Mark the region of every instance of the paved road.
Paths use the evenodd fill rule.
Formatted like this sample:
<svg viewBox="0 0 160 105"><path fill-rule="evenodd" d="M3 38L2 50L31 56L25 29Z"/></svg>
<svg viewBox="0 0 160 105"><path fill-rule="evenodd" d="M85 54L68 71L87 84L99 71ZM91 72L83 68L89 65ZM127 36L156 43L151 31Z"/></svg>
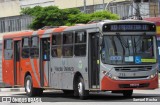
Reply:
<svg viewBox="0 0 160 105"><path fill-rule="evenodd" d="M159 89L153 90L136 90L131 98L125 98L120 94L115 94L108 92L92 93L90 95L87 100L79 100L79 99L74 97L71 95L66 95L62 93L64 92L60 91L45 91L43 95L39 97L35 97L37 98L41 98L42 101L49 102L132 102L136 101L140 99L141 100L146 99L144 100L149 100L151 102L153 101L154 103L157 99L158 102L160 102L160 87ZM0 92L0 97L3 96L9 96L20 97L27 98L27 97L24 92Z"/></svg>

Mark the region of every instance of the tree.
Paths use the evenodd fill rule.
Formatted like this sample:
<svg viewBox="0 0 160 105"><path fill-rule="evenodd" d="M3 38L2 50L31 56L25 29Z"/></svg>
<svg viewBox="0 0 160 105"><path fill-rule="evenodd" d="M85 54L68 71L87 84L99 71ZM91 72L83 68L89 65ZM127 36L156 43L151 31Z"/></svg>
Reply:
<svg viewBox="0 0 160 105"><path fill-rule="evenodd" d="M45 26L59 26L68 25L72 25L80 23L87 23L92 20L96 20L111 19L119 19L118 15L110 13L111 12L106 11L102 11L89 14L81 13L79 9L74 8L70 9L59 9L59 8L55 6L52 6L44 7L37 6L33 8L26 8L22 9L21 14L29 15L33 17L33 21L31 25L30 26L31 29L39 29Z"/></svg>
<svg viewBox="0 0 160 105"><path fill-rule="evenodd" d="M90 14L81 13L74 15L70 15L69 18L68 23L69 25L73 25L79 23L88 23L89 21L100 20L107 20L105 19L115 20L119 19L119 16L115 14L110 13L112 12L104 11L97 11L99 12L95 12Z"/></svg>

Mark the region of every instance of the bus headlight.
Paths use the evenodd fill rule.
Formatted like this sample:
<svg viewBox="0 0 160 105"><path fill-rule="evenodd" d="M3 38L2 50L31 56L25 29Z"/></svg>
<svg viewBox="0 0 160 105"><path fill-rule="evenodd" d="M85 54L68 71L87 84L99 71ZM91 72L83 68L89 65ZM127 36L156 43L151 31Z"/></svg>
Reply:
<svg viewBox="0 0 160 105"><path fill-rule="evenodd" d="M113 80L117 80L118 79L117 76L113 76L112 78Z"/></svg>
<svg viewBox="0 0 160 105"><path fill-rule="evenodd" d="M156 75L157 74L153 74L149 76L150 79L154 78Z"/></svg>

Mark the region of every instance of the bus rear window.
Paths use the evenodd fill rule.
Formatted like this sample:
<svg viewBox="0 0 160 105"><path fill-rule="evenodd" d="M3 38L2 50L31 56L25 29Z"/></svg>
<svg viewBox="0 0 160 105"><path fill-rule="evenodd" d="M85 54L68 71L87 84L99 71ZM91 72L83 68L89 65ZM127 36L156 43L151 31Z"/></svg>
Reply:
<svg viewBox="0 0 160 105"><path fill-rule="evenodd" d="M39 38L36 36L35 36L31 38L31 42L30 55L31 58L38 58L39 56L39 45L38 47L39 43ZM28 54L27 56L29 56Z"/></svg>
<svg viewBox="0 0 160 105"><path fill-rule="evenodd" d="M63 36L63 44L73 44L73 34L71 33L64 33Z"/></svg>
<svg viewBox="0 0 160 105"><path fill-rule="evenodd" d="M61 45L61 39L62 39L60 34L56 35L53 35L52 40L52 45Z"/></svg>
<svg viewBox="0 0 160 105"><path fill-rule="evenodd" d="M84 32L76 32L75 37L75 43L85 43L86 41L86 33Z"/></svg>
<svg viewBox="0 0 160 105"><path fill-rule="evenodd" d="M29 38L24 38L23 41L23 47L29 47Z"/></svg>
<svg viewBox="0 0 160 105"><path fill-rule="evenodd" d="M38 47L38 41L39 43L38 37L32 37L32 41L31 39L32 43L32 47Z"/></svg>
<svg viewBox="0 0 160 105"><path fill-rule="evenodd" d="M29 40L31 40L27 37L25 37L24 39L23 37L22 48L22 58L29 58L30 54L30 47Z"/></svg>
<svg viewBox="0 0 160 105"><path fill-rule="evenodd" d="M6 40L4 42L4 50L5 48L4 52L4 56L5 60L9 60L12 59L13 55L13 48L12 50L13 45L13 41L10 39Z"/></svg>
<svg viewBox="0 0 160 105"><path fill-rule="evenodd" d="M12 40L10 38L9 40L5 40L5 49L12 49Z"/></svg>

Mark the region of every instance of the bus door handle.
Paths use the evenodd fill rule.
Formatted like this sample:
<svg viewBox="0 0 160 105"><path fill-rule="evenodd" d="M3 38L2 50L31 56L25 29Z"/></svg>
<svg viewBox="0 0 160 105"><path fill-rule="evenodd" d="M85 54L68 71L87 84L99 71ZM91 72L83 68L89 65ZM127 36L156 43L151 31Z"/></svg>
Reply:
<svg viewBox="0 0 160 105"><path fill-rule="evenodd" d="M51 67L51 71L52 73L52 69Z"/></svg>

